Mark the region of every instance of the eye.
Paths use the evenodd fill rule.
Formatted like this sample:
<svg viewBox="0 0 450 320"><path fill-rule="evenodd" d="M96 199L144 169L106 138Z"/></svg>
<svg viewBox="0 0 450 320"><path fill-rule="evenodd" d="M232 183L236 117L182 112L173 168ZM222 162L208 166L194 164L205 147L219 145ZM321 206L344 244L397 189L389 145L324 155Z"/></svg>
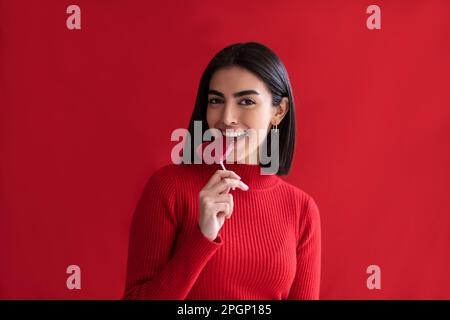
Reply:
<svg viewBox="0 0 450 320"><path fill-rule="evenodd" d="M222 99L216 98L212 98L208 100L208 103L211 104L218 104L223 102Z"/></svg>
<svg viewBox="0 0 450 320"><path fill-rule="evenodd" d="M251 99L247 99L249 98L241 100L239 104L244 105L252 105L256 103L256 102Z"/></svg>

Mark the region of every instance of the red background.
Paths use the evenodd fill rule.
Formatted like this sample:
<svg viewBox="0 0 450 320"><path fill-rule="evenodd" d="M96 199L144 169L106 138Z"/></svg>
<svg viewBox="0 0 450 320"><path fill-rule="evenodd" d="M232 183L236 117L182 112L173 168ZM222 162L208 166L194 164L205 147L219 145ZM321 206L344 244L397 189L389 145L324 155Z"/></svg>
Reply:
<svg viewBox="0 0 450 320"><path fill-rule="evenodd" d="M298 140L292 172L285 179L314 196L321 213L323 237L321 299L391 299L450 298L449 216L450 156L450 89L450 3L446 1L157 1L12 1L0 1L0 299L120 299L124 288L129 228L133 212L148 177L159 167L170 162L171 131L188 126L201 73L214 54L228 44L244 41L259 41L271 47L283 60L289 72L297 102ZM81 30L67 30L66 9L72 3L81 7ZM381 6L381 30L368 30L366 9L371 3ZM71 263L81 267L81 290L68 290L66 269ZM368 290L366 268L372 264L381 266L381 290Z"/></svg>

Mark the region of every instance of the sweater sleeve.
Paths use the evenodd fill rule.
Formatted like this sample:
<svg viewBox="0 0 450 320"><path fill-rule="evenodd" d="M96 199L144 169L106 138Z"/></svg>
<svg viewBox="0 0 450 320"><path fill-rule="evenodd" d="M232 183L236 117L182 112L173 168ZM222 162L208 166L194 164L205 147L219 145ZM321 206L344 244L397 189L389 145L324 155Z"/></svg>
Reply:
<svg viewBox="0 0 450 320"><path fill-rule="evenodd" d="M202 270L208 261L223 244L220 233L213 242L205 237L197 224L173 254L178 231L180 227L176 210L176 177L170 178L167 170L160 170L154 173L147 183L137 207L132 220L129 240L127 274L123 299L171 299L180 300L185 299Z"/></svg>
<svg viewBox="0 0 450 320"><path fill-rule="evenodd" d="M319 299L320 287L321 265L321 228L319 210L313 198L309 197L307 204L306 214L304 215L301 227L300 239L297 245L297 269L295 278L289 292L288 300L315 300Z"/></svg>

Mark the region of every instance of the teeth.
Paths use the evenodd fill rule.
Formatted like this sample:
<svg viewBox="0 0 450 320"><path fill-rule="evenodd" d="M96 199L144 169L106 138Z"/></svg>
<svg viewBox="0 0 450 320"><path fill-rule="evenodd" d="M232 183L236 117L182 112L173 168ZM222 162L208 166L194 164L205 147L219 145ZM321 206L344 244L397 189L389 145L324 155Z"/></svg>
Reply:
<svg viewBox="0 0 450 320"><path fill-rule="evenodd" d="M236 132L228 131L222 131L222 134L227 137L241 137L247 134L246 133L245 131Z"/></svg>

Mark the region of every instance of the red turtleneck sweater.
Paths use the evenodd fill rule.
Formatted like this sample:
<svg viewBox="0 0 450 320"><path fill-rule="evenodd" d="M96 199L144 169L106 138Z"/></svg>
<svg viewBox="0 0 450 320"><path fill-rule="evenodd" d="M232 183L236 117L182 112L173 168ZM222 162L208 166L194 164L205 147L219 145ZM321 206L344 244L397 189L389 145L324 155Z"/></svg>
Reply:
<svg viewBox="0 0 450 320"><path fill-rule="evenodd" d="M259 165L226 164L226 169L236 172L249 187L248 192L238 189L230 191L234 199L234 209L231 218L225 221L214 242L205 237L199 228L199 193L212 175L221 166L202 164L172 164L163 167L155 172L148 181L134 215L130 233L125 299L201 299L228 300L319 299L321 260L321 233L319 211L313 198L300 189L284 181L276 175L261 175Z"/></svg>

